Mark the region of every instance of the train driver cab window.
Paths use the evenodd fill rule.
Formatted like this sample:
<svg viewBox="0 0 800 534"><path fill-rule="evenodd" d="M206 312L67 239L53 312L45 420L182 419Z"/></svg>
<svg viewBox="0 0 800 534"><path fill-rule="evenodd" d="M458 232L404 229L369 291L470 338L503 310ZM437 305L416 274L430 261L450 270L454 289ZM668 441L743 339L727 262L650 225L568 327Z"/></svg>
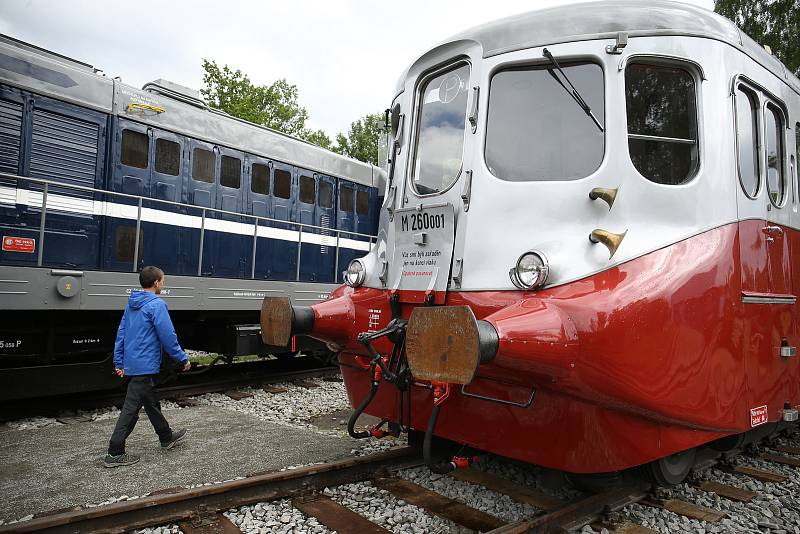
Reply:
<svg viewBox="0 0 800 534"><path fill-rule="evenodd" d="M369 193L365 191L358 191L356 197L356 213L359 215L368 215L369 211Z"/></svg>
<svg viewBox="0 0 800 534"><path fill-rule="evenodd" d="M354 209L354 192L352 188L344 186L340 188L339 197L339 210L343 212L352 213Z"/></svg>
<svg viewBox="0 0 800 534"><path fill-rule="evenodd" d="M629 153L636 170L650 181L661 184L676 185L687 183L694 175L699 165L696 107L696 93L694 76L687 70L674 66L639 63L628 64L625 71Z"/></svg>
<svg viewBox="0 0 800 534"><path fill-rule="evenodd" d="M736 88L735 96L736 145L737 149L739 179L744 192L751 198L755 198L759 194L760 182L760 172L758 150L758 100L755 94L744 86L740 85Z"/></svg>
<svg viewBox="0 0 800 534"><path fill-rule="evenodd" d="M499 179L512 182L577 180L588 176L598 169L604 157L604 74L601 66L593 63L561 63L563 72L589 106L600 127L573 97L567 83L562 80L560 72L549 64L509 68L493 75L490 84L485 151L485 160L490 171Z"/></svg>
<svg viewBox="0 0 800 534"><path fill-rule="evenodd" d="M221 160L220 177L220 185L227 187L236 189L240 188L241 176L241 161L239 158L223 155Z"/></svg>
<svg viewBox="0 0 800 534"><path fill-rule="evenodd" d="M252 165L251 180L251 191L255 193L266 195L269 193L269 182L270 178L269 173L269 167L266 165L256 163Z"/></svg>
<svg viewBox="0 0 800 534"><path fill-rule="evenodd" d="M193 151L192 164L192 177L194 180L208 183L214 183L215 163L215 154L211 151L199 148L195 148Z"/></svg>
<svg viewBox="0 0 800 534"><path fill-rule="evenodd" d="M155 167L157 172L163 174L175 176L180 175L181 148L179 143L165 139L160 138L156 140Z"/></svg>
<svg viewBox="0 0 800 534"><path fill-rule="evenodd" d="M300 187L299 200L304 203L313 204L315 200L315 181L313 178L306 176L300 176Z"/></svg>
<svg viewBox="0 0 800 534"><path fill-rule="evenodd" d="M145 134L127 129L122 130L121 153L121 160L122 164L138 168L145 169L148 167L149 147L149 136Z"/></svg>
<svg viewBox="0 0 800 534"><path fill-rule="evenodd" d="M273 193L276 198L289 199L291 195L291 176L290 172L282 169L275 169L274 174L274 188Z"/></svg>
<svg viewBox="0 0 800 534"><path fill-rule="evenodd" d="M323 208L333 208L333 186L329 183L321 180L319 188L319 206Z"/></svg>
<svg viewBox="0 0 800 534"><path fill-rule="evenodd" d="M784 140L783 133L784 129L782 112L774 104L770 103L766 106L765 113L766 155L766 166L767 174L766 178L767 190L771 202L777 207L782 205L785 198L786 184L784 173Z"/></svg>
<svg viewBox="0 0 800 534"><path fill-rule="evenodd" d="M415 192L421 195L432 194L447 190L455 181L461 172L470 71L470 65L460 62L456 67L429 77L422 85L419 94L416 145L413 158L412 186Z"/></svg>

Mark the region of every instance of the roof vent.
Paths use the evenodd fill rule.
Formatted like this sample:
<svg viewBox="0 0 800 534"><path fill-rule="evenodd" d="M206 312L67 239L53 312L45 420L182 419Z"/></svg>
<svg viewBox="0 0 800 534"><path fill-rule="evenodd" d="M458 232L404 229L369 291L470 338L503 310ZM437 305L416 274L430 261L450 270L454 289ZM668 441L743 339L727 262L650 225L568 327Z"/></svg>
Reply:
<svg viewBox="0 0 800 534"><path fill-rule="evenodd" d="M202 99L198 91L170 81L163 79L159 79L145 84L141 89L150 93L154 93L198 107L202 108L206 108L206 104Z"/></svg>

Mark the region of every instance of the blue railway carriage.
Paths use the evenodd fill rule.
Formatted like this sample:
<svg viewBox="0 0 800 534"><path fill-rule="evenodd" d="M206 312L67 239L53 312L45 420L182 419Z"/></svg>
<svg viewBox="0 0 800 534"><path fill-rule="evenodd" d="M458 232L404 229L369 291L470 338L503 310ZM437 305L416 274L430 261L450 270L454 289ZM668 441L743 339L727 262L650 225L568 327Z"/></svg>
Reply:
<svg viewBox="0 0 800 534"><path fill-rule="evenodd" d="M0 353L0 400L107 388L115 330L129 293L138 289L137 271L146 264L159 265L169 276L164 294L185 347L233 355L276 350L259 344L258 309L264 295L286 295L299 302L313 303L325 298L341 279L341 268L370 249L375 231L385 173L376 167L338 155L292 137L235 118L207 106L196 91L160 79L140 89L107 77L91 66L10 38L0 35Z"/></svg>

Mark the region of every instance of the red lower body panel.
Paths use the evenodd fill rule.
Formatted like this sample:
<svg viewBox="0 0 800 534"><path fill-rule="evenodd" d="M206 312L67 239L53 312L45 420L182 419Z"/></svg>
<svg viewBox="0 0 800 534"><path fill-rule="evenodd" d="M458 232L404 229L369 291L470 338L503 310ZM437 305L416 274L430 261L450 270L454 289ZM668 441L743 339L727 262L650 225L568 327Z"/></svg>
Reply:
<svg viewBox="0 0 800 534"><path fill-rule="evenodd" d="M769 423L781 420L784 404L800 404L800 367L796 358L780 358L780 344L798 345L800 338L797 303L743 303L740 270L739 224L730 224L704 233L579 281L537 292L500 291L447 293L447 305L469 305L477 318L490 322L499 334L499 349L493 361L480 366L476 378L466 392L506 402L463 396L458 387L442 405L435 434L512 458L571 472L606 472L634 466L735 433L751 429L750 409L766 405ZM391 319L387 291L350 288L335 292L331 299L342 298L353 304L340 326L352 332L339 359L351 402L356 406L369 390L369 373L353 368L365 365L364 352L354 341L356 333L381 328ZM366 412L385 419L398 419L398 389L384 382ZM412 395L412 427L425 430L432 405L431 389L415 386ZM798 231L786 229L787 249L796 254L800 249ZM374 346L385 355L392 347L384 340ZM798 273L788 273L797 295ZM402 314L407 317L411 306L404 305Z"/></svg>

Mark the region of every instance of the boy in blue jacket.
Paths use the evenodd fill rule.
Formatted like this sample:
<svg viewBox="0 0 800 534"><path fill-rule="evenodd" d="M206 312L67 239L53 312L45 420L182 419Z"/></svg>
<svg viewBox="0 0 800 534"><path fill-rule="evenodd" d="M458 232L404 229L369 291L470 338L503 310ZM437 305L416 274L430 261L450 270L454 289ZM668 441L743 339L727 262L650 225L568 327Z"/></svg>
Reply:
<svg viewBox="0 0 800 534"><path fill-rule="evenodd" d="M156 267L148 266L143 269L138 277L143 291L136 291L131 294L117 333L114 355L114 363L117 376L129 378L126 397L110 441L104 465L109 468L134 464L140 460L140 456L125 452L125 441L137 423L140 409L143 407L160 440L162 449L171 449L186 436L186 428L173 432L161 412L160 404L155 391L154 376L160 372L162 346L172 359L184 365L183 370L189 370L191 364L179 343L164 300L158 297L164 285L164 272Z"/></svg>

